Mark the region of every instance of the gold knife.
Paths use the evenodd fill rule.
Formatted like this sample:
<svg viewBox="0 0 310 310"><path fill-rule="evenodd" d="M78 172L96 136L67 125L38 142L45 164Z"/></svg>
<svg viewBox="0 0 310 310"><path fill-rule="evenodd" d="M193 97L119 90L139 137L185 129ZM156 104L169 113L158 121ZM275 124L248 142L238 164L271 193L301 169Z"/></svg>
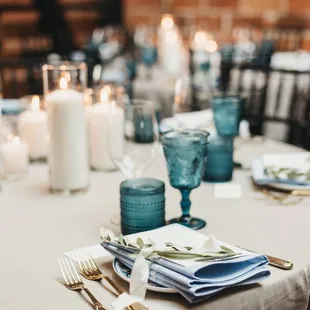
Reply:
<svg viewBox="0 0 310 310"><path fill-rule="evenodd" d="M285 260L275 257L264 254L268 259L269 261L269 265L282 269L287 270L289 270L293 268L293 263L289 261ZM253 253L258 253L251 250L246 249L242 247L238 246L240 248Z"/></svg>

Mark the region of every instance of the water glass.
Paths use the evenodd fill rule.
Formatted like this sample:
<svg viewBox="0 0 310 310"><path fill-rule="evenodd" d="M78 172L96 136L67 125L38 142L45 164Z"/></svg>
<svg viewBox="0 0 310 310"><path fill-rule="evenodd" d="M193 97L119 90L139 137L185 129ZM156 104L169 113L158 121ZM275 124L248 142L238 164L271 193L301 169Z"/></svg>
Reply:
<svg viewBox="0 0 310 310"><path fill-rule="evenodd" d="M120 187L121 219L121 230L124 235L155 229L165 225L165 183L159 180L150 178L141 178L137 179L127 180L121 183Z"/></svg>
<svg viewBox="0 0 310 310"><path fill-rule="evenodd" d="M215 124L218 134L224 136L237 136L239 133L239 126L241 118L241 112L242 106L241 108L242 103L239 97L235 96L228 96L222 95L224 96L218 96L213 98L211 103L214 116Z"/></svg>
<svg viewBox="0 0 310 310"><path fill-rule="evenodd" d="M172 131L168 132L162 136L163 147L167 165L170 182L171 186L180 190L182 197L181 203L182 213L181 217L170 220L169 223L178 223L194 229L202 229L207 224L204 220L197 218L190 217L190 209L191 205L190 194L192 190L200 186L204 170L207 157L207 145L209 133L202 130L183 130L181 131Z"/></svg>
<svg viewBox="0 0 310 310"><path fill-rule="evenodd" d="M110 157L113 162L127 178L136 178L140 176L152 162L157 154L159 137L158 126L155 115L154 106L151 101L141 100L132 100L128 102L122 102L116 101L111 103L107 134L108 148Z"/></svg>
<svg viewBox="0 0 310 310"><path fill-rule="evenodd" d="M204 181L211 182L227 182L232 179L233 171L233 137L225 136L220 136L215 134L210 136L208 145L207 150L207 161L203 178Z"/></svg>

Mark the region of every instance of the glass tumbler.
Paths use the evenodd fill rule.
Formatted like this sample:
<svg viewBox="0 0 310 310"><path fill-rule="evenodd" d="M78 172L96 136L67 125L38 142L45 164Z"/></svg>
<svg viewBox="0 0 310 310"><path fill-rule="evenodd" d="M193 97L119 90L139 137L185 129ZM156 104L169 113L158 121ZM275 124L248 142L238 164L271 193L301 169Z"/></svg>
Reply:
<svg viewBox="0 0 310 310"><path fill-rule="evenodd" d="M227 182L232 179L233 171L233 138L228 136L219 136L215 134L210 136L209 141L207 148L207 160L204 173L203 180L210 182Z"/></svg>
<svg viewBox="0 0 310 310"><path fill-rule="evenodd" d="M165 225L165 183L159 180L150 178L141 178L128 180L121 183L120 188L121 219L121 230L124 235L155 229Z"/></svg>
<svg viewBox="0 0 310 310"><path fill-rule="evenodd" d="M213 98L211 104L214 115L214 119L216 128L219 135L226 136L237 136L239 133L239 126L241 118L241 107L242 103L239 97L233 96L218 96Z"/></svg>

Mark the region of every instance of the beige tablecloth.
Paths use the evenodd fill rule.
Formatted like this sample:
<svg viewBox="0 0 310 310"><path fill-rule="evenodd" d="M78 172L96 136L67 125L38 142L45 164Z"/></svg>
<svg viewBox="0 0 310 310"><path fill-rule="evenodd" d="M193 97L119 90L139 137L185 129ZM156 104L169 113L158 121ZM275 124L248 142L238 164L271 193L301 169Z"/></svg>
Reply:
<svg viewBox="0 0 310 310"><path fill-rule="evenodd" d="M0 254L0 310L45 310L92 309L86 300L79 294L68 290L60 283L60 272L57 260L61 253L83 244L91 245L99 242L99 228L103 225L118 233L120 228L111 223L110 218L119 212L119 184L123 177L119 172L111 173L91 172L91 187L86 195L71 197L62 197L50 195L47 190L48 186L48 170L46 165L31 165L28 177L22 181L14 183L4 182L0 200ZM262 309L277 310L296 309L300 310L307 309L309 300L310 262L310 228L309 224L310 212L310 200L306 199L298 205L284 206L266 198L252 189L249 171L235 171L234 180L242 185L242 199L224 200L214 198L212 184L204 184L192 193L192 214L203 218L209 221L205 233L214 233L219 239L254 250L290 260L295 263L294 270L287 271L271 268L272 276L260 285L229 290L207 301L190 306L180 295L148 292L145 304L152 309L190 309L223 310L236 309L251 310ZM145 175L159 178L166 181L166 207L167 219L180 214L179 200L181 195L169 185L163 155L159 154L157 158ZM265 152L275 152L300 150L283 144L266 140L261 143L237 144L236 159L248 165L253 157ZM116 297L101 284L84 280L87 286L105 305L109 305ZM128 285L113 274L110 263L98 262L105 272L112 275L126 289Z"/></svg>

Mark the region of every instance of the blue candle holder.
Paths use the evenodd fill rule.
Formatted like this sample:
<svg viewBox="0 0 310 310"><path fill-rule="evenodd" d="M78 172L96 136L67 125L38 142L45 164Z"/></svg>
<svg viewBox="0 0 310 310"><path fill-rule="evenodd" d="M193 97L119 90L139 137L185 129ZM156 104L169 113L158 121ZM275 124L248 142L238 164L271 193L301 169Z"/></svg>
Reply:
<svg viewBox="0 0 310 310"><path fill-rule="evenodd" d="M203 180L209 182L227 182L232 180L233 172L233 137L225 136L219 136L215 134L210 136L208 147L208 155Z"/></svg>
<svg viewBox="0 0 310 310"><path fill-rule="evenodd" d="M199 187L200 185L203 174L207 156L207 144L209 133L202 130L186 130L182 131L171 131L163 135L162 138L163 147L167 165L170 182L171 186L180 190L182 197L181 203L182 213L182 217L170 220L169 223L179 223L185 226L195 229L203 228L206 224L205 220L191 217L189 212L191 207L190 194L193 189Z"/></svg>
<svg viewBox="0 0 310 310"><path fill-rule="evenodd" d="M214 115L214 119L216 128L219 135L226 136L237 136L239 133L239 126L241 118L242 108L242 103L240 98L236 96L218 96L213 98L211 104Z"/></svg>
<svg viewBox="0 0 310 310"><path fill-rule="evenodd" d="M138 179L133 179L122 182L120 186L120 191L121 199L120 197L121 209L121 230L124 235L155 229L165 225L165 184L160 180L148 178L140 178Z"/></svg>

